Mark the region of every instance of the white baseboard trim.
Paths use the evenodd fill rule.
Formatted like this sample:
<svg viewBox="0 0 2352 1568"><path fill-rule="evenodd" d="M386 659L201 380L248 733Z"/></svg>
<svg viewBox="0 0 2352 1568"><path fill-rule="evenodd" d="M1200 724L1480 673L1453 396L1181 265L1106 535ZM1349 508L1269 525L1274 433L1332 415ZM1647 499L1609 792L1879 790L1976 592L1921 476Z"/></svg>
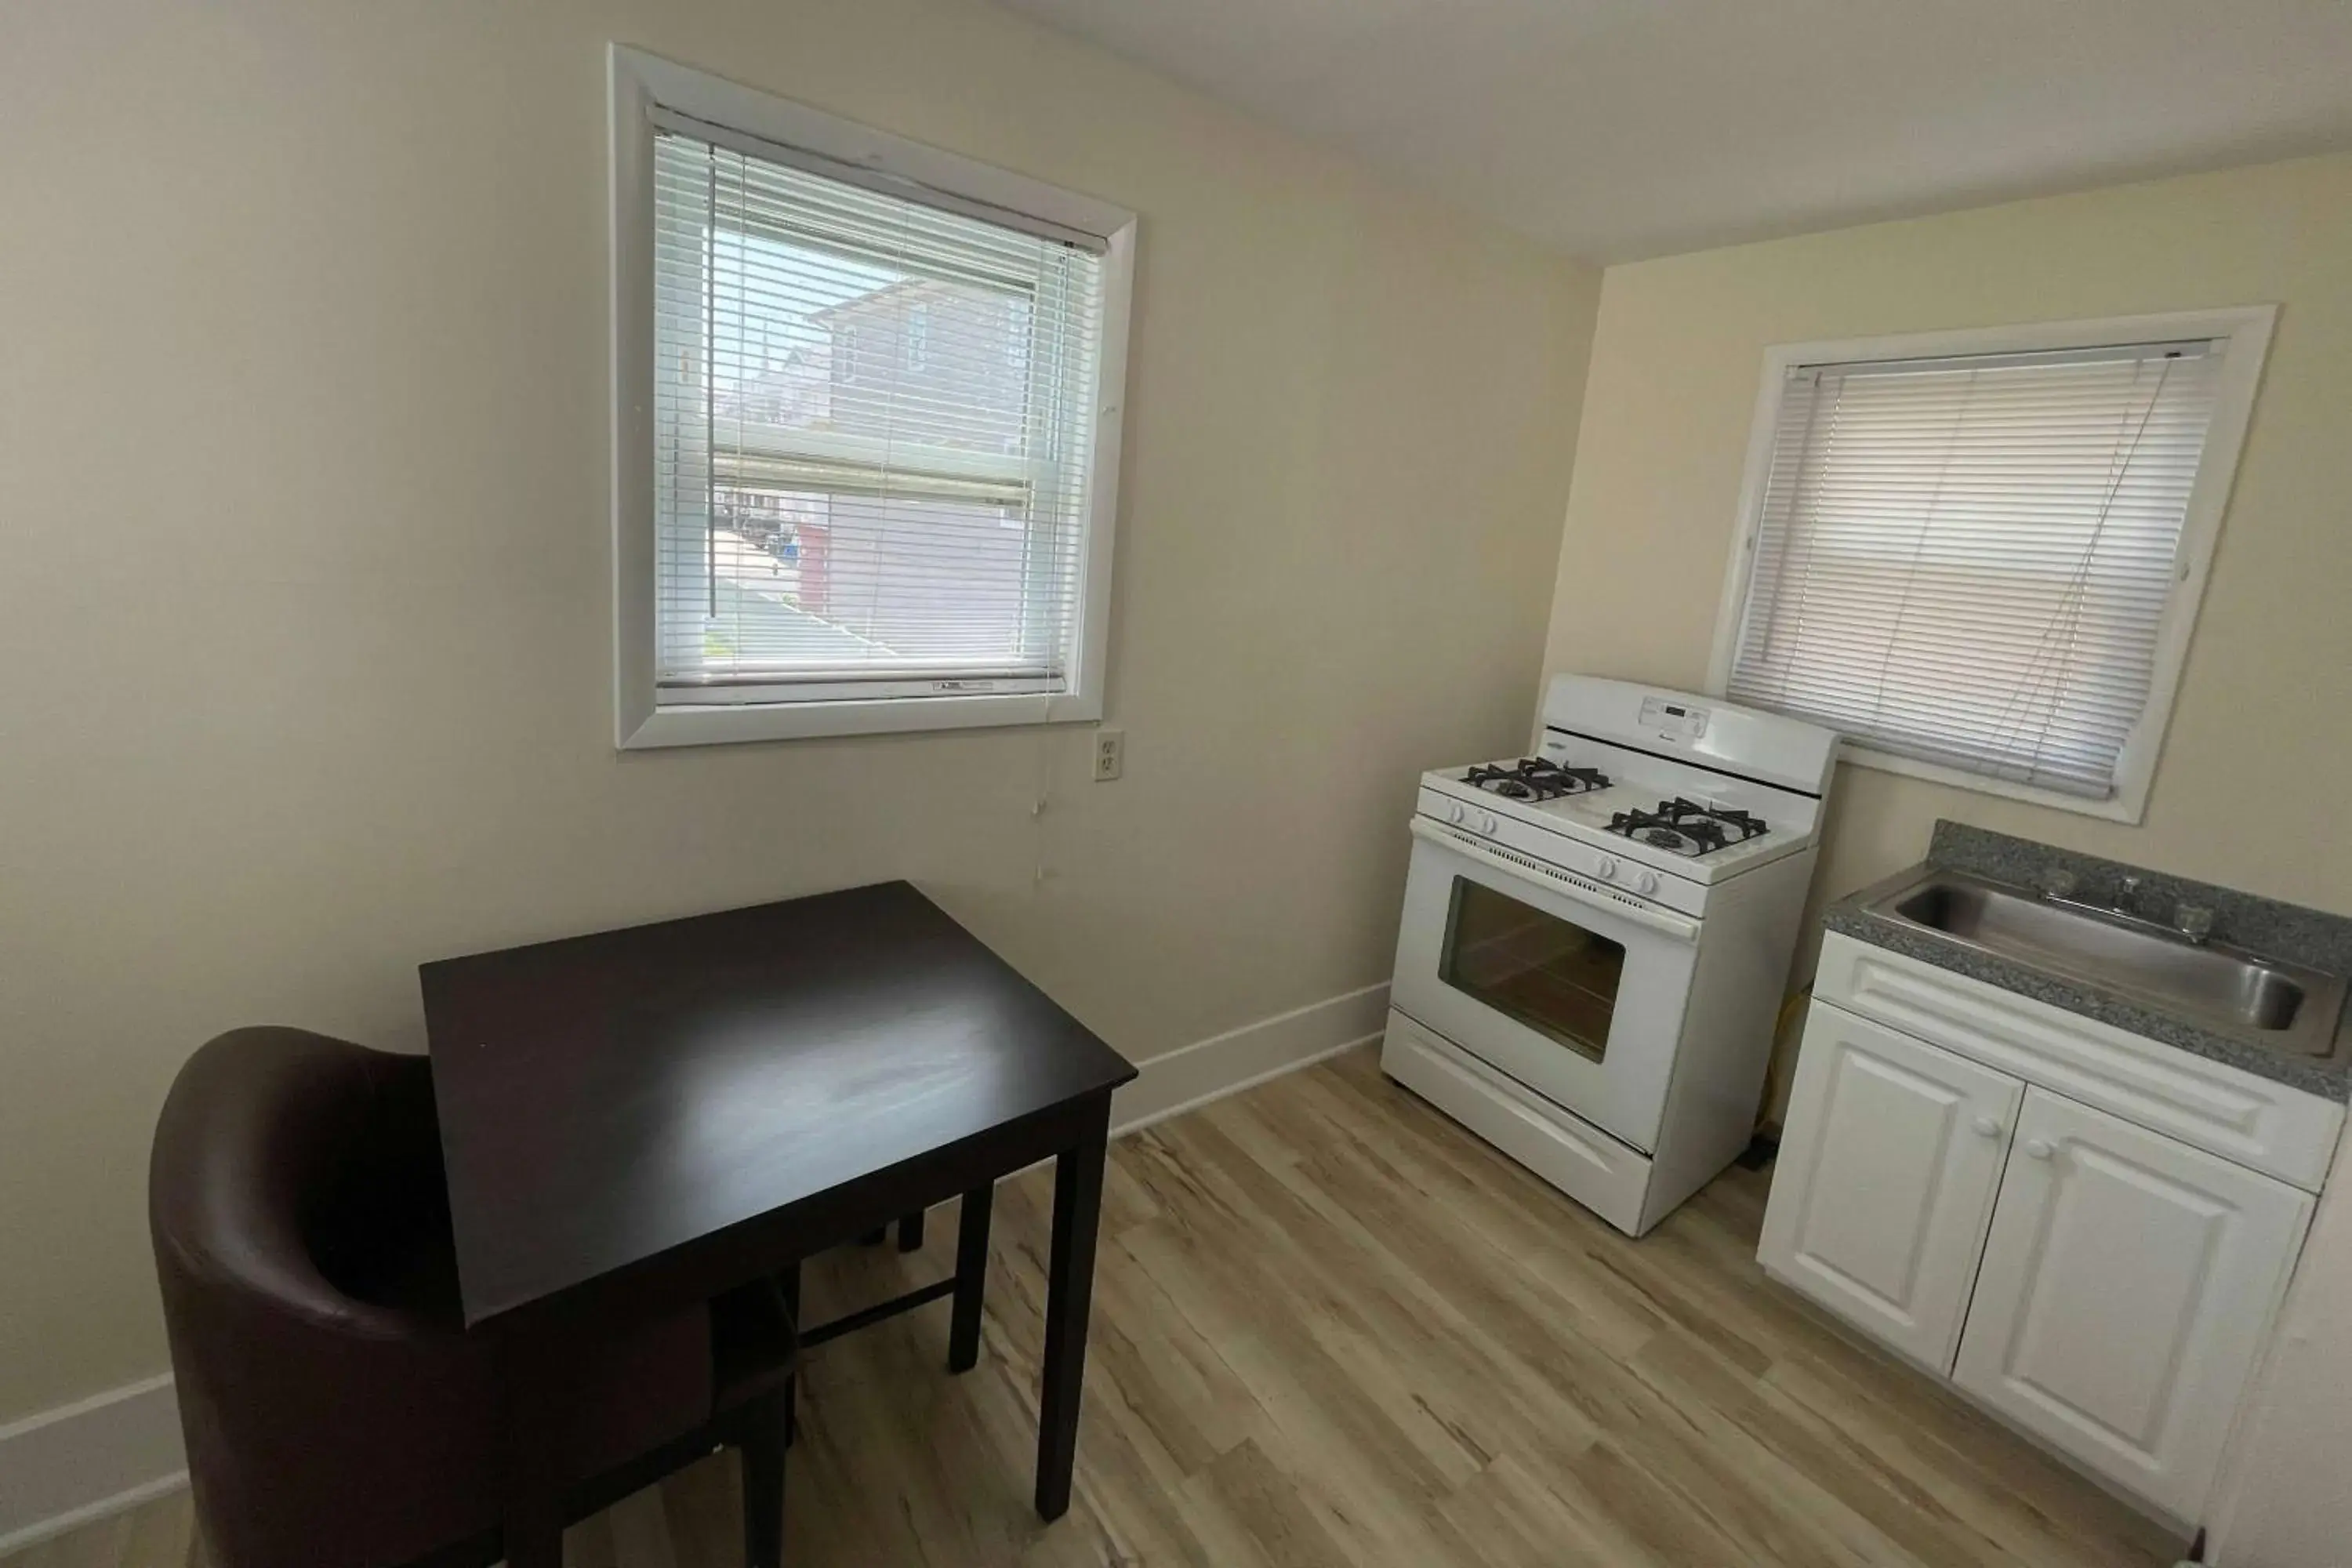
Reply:
<svg viewBox="0 0 2352 1568"><path fill-rule="evenodd" d="M0 1427L0 1558L186 1485L185 1459L171 1377L167 1373ZM1382 983L1288 1011L1187 1046L1141 1064L1139 1078L1118 1092L1112 1109L1112 1135L1122 1135L1319 1061L1379 1037L1387 1024L1388 985Z"/></svg>
<svg viewBox="0 0 2352 1568"><path fill-rule="evenodd" d="M0 1428L0 1558L69 1530L172 1491L186 1483L185 1461L172 1377L166 1373L42 1413Z"/></svg>
<svg viewBox="0 0 2352 1568"><path fill-rule="evenodd" d="M1377 1037L1386 1026L1389 984L1381 983L1249 1024L1140 1063L1139 1078L1117 1092L1112 1106L1112 1135L1117 1137L1297 1069Z"/></svg>

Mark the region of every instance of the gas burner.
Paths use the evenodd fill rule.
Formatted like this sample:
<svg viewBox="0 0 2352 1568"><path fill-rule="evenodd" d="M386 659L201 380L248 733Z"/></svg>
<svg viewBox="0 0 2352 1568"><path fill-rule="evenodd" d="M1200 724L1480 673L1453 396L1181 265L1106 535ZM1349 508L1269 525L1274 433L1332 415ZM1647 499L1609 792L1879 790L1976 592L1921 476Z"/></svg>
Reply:
<svg viewBox="0 0 2352 1568"><path fill-rule="evenodd" d="M1507 767L1500 765L1475 765L1464 776L1463 781L1486 792L1514 800L1538 802L1608 788L1611 781L1596 769L1564 767L1547 759L1526 759Z"/></svg>
<svg viewBox="0 0 2352 1568"><path fill-rule="evenodd" d="M1706 807L1679 797L1660 803L1654 812L1631 811L1614 814L1606 830L1685 858L1699 858L1765 833L1768 825L1752 814L1739 809Z"/></svg>

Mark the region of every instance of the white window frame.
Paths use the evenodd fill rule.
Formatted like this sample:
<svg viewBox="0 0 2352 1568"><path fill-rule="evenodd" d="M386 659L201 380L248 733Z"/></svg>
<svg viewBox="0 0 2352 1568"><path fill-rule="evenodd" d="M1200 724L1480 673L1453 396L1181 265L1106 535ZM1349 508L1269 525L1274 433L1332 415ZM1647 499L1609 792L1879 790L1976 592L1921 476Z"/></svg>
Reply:
<svg viewBox="0 0 2352 1568"><path fill-rule="evenodd" d="M609 89L614 684L616 746L635 749L993 726L1099 721L1103 714L1129 325L1138 217L1127 209L862 125L616 43L608 47ZM1105 242L1097 405L1066 691L662 706L656 689L652 109L657 105L730 133L822 159L881 190L918 191L936 204L983 217L1012 212Z"/></svg>
<svg viewBox="0 0 2352 1568"><path fill-rule="evenodd" d="M1801 365L2082 349L2198 339L2227 340L2215 406L2184 518L2173 591L2161 619L2148 700L2117 761L2115 795L2102 801L1894 753L1849 738L1841 745L1841 759L1868 768L2127 823L2141 822L2250 421L2277 311L2275 304L2215 310L1774 345L1767 349L1743 476L1737 531L1722 592L1706 685L1708 694L1723 697L1728 687L1747 606L1781 402L1790 371Z"/></svg>

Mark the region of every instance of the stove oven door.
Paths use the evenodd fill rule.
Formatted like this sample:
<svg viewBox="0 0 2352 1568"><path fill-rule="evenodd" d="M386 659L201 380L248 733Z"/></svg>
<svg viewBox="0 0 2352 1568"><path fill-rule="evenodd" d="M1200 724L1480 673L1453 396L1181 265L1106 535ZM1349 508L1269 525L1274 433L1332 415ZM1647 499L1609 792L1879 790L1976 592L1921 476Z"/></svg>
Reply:
<svg viewBox="0 0 2352 1568"><path fill-rule="evenodd" d="M1645 1153L1654 1149L1696 963L1698 921L1417 816L1391 1001L1403 1012L1524 1085Z"/></svg>

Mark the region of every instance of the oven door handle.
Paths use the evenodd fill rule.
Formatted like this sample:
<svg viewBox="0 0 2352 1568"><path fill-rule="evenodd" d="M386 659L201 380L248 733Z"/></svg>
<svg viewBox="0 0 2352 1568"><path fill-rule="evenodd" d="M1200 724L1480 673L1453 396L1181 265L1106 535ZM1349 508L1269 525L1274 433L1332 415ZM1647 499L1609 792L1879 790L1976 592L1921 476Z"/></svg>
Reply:
<svg viewBox="0 0 2352 1568"><path fill-rule="evenodd" d="M1681 942L1696 943L1699 930L1698 921L1682 915L1647 906L1627 903L1623 898L1579 874L1507 851L1500 851L1418 816L1412 820L1411 830L1418 837L1504 874L1523 879L1540 878L1555 890L1584 905L1599 908L1611 915Z"/></svg>

